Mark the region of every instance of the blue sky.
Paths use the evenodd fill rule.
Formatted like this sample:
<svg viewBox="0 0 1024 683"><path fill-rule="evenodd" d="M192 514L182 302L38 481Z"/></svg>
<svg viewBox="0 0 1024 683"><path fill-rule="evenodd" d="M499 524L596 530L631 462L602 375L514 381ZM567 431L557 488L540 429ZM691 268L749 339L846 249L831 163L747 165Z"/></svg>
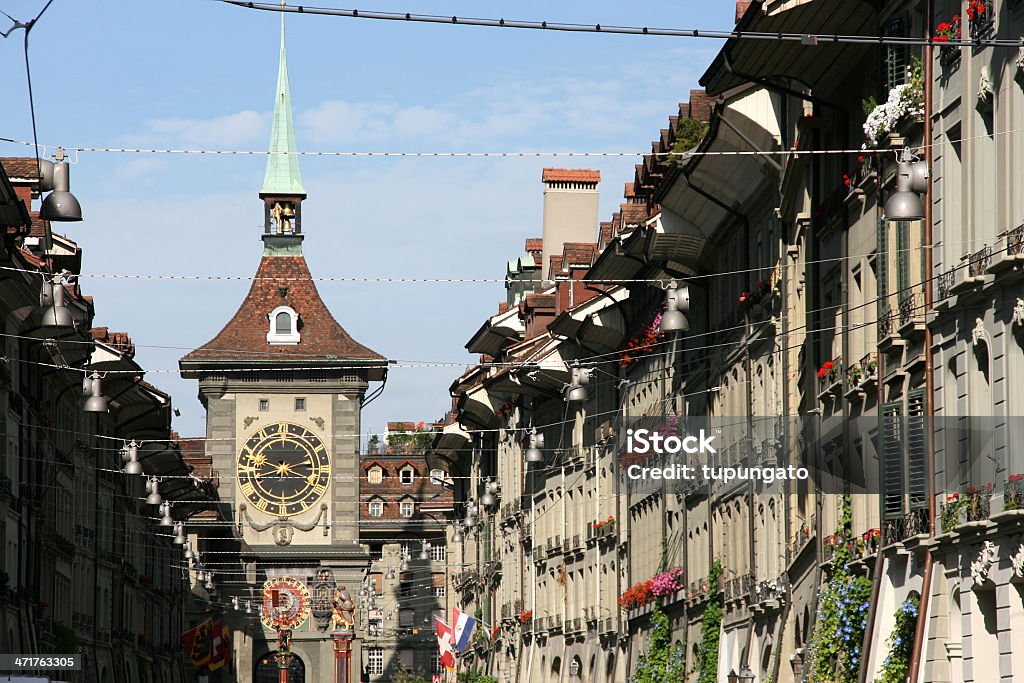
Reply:
<svg viewBox="0 0 1024 683"><path fill-rule="evenodd" d="M288 57L298 145L301 150L479 151L645 151L721 45L720 41L524 31L288 15ZM103 147L136 146L263 150L267 148L278 55L278 15L202 0L76 2L56 0L31 35L30 53L40 144ZM639 159L430 159L303 157L305 254L315 276L502 277L506 260L519 254L525 238L540 235L543 166L600 168L602 221L611 217ZM84 206L85 222L59 226L85 249L83 272L250 276L261 254L263 157L82 154L72 170L72 190ZM96 325L130 332L148 379L170 393L182 414L174 426L186 436L206 431L195 383L176 376L177 358L210 339L232 315L248 289L248 281L181 281L84 278L83 288L97 299ZM502 285L319 283L321 294L338 319L356 339L392 359L473 362L463 345L503 297ZM360 5L362 9L667 27L728 28L734 19L734 3L569 1L557 3L408 0ZM364 412L364 428L382 431L387 420L431 420L449 407L447 390L459 369L392 369L385 393ZM1 89L0 136L31 140L20 31L0 43L0 60L8 67ZM21 20L36 15L44 0L0 2L0 8ZM30 148L0 143L0 155L25 156Z"/></svg>

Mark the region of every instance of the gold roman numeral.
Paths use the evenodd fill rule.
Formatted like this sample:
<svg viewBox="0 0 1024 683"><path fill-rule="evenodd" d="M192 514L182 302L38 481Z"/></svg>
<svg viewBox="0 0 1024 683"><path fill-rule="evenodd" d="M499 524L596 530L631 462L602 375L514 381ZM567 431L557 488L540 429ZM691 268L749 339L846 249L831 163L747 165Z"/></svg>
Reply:
<svg viewBox="0 0 1024 683"><path fill-rule="evenodd" d="M253 504L259 510L265 512L268 507L268 502L261 498Z"/></svg>

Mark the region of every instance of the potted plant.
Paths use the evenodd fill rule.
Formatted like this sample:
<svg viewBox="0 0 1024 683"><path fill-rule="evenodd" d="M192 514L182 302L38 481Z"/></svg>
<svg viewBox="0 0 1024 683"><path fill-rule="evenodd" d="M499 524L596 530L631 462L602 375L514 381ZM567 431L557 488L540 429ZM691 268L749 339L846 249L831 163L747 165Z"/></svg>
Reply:
<svg viewBox="0 0 1024 683"><path fill-rule="evenodd" d="M1004 494L1004 510L1017 510L1024 509L1024 474L1018 473L1009 476Z"/></svg>

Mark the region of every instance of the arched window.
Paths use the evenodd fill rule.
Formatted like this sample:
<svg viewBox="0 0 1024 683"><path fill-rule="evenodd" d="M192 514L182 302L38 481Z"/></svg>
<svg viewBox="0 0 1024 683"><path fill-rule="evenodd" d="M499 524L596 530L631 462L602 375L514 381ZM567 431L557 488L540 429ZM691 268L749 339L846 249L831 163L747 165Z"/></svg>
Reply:
<svg viewBox="0 0 1024 683"><path fill-rule="evenodd" d="M298 312L288 306L283 305L276 308L267 315L270 323L267 335L267 343L273 345L292 345L300 343L299 322Z"/></svg>

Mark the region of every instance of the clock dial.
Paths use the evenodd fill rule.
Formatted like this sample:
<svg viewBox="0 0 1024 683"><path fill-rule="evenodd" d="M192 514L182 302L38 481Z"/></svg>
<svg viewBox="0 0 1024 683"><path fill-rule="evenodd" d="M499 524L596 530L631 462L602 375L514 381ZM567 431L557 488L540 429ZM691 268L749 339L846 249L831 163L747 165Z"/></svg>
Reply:
<svg viewBox="0 0 1024 683"><path fill-rule="evenodd" d="M285 422L269 424L252 434L241 448L237 462L237 473L241 493L248 505L268 514L284 516L301 513L309 509L321 500L327 492L331 477L330 462L326 447L315 434L300 425Z"/></svg>
<svg viewBox="0 0 1024 683"><path fill-rule="evenodd" d="M301 625L308 617L310 609L310 597L309 590L303 582L293 578L282 577L268 580L264 584L262 590L262 602L261 621L267 629L283 628L291 629Z"/></svg>

